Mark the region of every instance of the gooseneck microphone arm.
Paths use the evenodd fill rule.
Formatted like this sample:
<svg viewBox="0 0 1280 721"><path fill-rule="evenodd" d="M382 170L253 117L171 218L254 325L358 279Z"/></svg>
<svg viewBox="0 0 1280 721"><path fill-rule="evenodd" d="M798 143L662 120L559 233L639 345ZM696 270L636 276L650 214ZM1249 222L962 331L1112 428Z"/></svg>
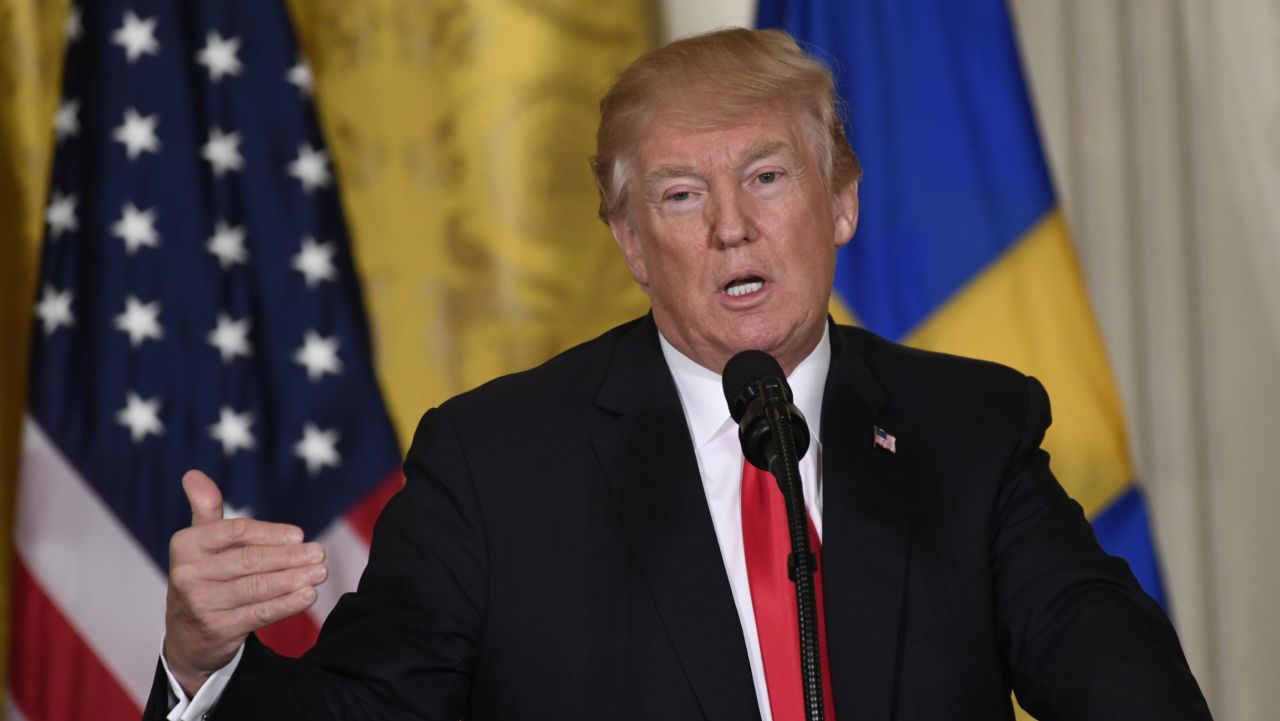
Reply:
<svg viewBox="0 0 1280 721"><path fill-rule="evenodd" d="M779 483L784 499L791 543L791 553L788 559L788 573L796 588L800 638L801 666L807 721L824 721L823 695L814 575L816 571L816 564L808 533L808 522L798 465L799 461L791 428L792 421L785 401L781 403L766 398L765 413L777 441L777 451L770 460L769 468Z"/></svg>
<svg viewBox="0 0 1280 721"><path fill-rule="evenodd" d="M824 721L824 709L815 585L816 560L810 544L807 516L799 471L799 461L808 447L809 435L804 417L791 402L791 393L779 364L769 355L760 351L745 351L733 357L725 367L723 382L732 417L739 423L739 435L747 461L775 476L784 498L791 548L788 564L788 573L796 588L802 682L806 721Z"/></svg>

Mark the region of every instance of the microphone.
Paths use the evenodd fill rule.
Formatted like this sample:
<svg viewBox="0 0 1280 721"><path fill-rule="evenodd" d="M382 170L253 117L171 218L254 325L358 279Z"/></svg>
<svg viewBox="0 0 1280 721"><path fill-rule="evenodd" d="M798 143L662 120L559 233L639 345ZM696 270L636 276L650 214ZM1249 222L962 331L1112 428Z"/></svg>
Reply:
<svg viewBox="0 0 1280 721"><path fill-rule="evenodd" d="M793 394L777 361L767 353L759 350L739 352L727 362L722 375L723 387L732 418L739 424L739 437L746 460L753 465L774 475L783 496L791 551L787 559L788 575L795 585L802 683L806 721L824 721L824 710L820 658L820 646L814 577L816 562L810 543L798 462L808 448L809 432L803 415L792 402Z"/></svg>
<svg viewBox="0 0 1280 721"><path fill-rule="evenodd" d="M792 403L793 395L779 363L767 352L747 349L733 356L726 365L722 377L723 388L732 418L739 424L739 438L747 461L761 470L773 471L781 453L774 429L775 425L789 425L794 442L794 459L798 462L808 450L809 436L806 420L800 410ZM785 418L789 421L778 424L770 421L771 417L777 420Z"/></svg>

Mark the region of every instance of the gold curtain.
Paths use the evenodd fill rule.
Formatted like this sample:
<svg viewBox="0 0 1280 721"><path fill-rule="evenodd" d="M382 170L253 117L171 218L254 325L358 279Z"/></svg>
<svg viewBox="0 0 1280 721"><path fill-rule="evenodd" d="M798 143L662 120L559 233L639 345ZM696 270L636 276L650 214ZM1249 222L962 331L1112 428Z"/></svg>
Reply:
<svg viewBox="0 0 1280 721"><path fill-rule="evenodd" d="M13 508L23 408L25 403L26 371L39 244L52 146L52 117L56 107L61 73L65 22L69 7L69 0L0 0L0 342L4 343L0 355L0 680L7 679L10 607L8 589L10 575Z"/></svg>
<svg viewBox="0 0 1280 721"><path fill-rule="evenodd" d="M595 215L595 192L587 160L593 149L599 98L615 73L652 43L653 28L646 0L385 0L355 4L341 0L290 0L294 23L317 80L318 105L339 178L373 328L379 376L402 443L407 443L423 410L497 375L525 368L646 310L648 302L633 284L605 227Z"/></svg>

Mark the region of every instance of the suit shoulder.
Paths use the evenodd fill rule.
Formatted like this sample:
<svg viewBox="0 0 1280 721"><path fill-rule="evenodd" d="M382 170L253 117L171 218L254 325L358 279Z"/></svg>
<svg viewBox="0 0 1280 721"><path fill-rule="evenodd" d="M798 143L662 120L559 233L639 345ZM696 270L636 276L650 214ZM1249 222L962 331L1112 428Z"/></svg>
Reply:
<svg viewBox="0 0 1280 721"><path fill-rule="evenodd" d="M1039 384L1018 370L996 362L916 348L891 341L862 328L837 326L844 342L854 349L867 363L896 404L937 406L949 402L958 403L971 408L976 405L993 406L1008 410L1026 408L1028 388L1038 388Z"/></svg>
<svg viewBox="0 0 1280 721"><path fill-rule="evenodd" d="M593 339L579 344L532 368L498 377L446 401L440 408L453 418L465 419L481 416L491 422L496 413L515 408L542 407L552 414L555 408L574 403L589 402L595 395L610 365L620 340L643 319L637 319L616 327Z"/></svg>
<svg viewBox="0 0 1280 721"><path fill-rule="evenodd" d="M634 326L634 322L615 328L594 339L569 349L531 369L499 377L458 395L427 411L420 420L407 456L407 463L450 457L472 469L513 458L534 458L544 451L551 439L565 436L590 425L593 417L594 399L612 362L620 341Z"/></svg>

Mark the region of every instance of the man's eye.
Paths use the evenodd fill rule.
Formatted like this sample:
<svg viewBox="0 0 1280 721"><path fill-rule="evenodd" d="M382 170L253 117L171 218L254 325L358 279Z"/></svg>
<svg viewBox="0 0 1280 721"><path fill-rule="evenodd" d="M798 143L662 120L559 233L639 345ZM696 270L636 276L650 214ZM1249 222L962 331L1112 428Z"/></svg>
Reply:
<svg viewBox="0 0 1280 721"><path fill-rule="evenodd" d="M777 179L778 173L775 171L768 171L760 174L758 177L759 182L767 184L772 183Z"/></svg>
<svg viewBox="0 0 1280 721"><path fill-rule="evenodd" d="M687 201L690 197L690 191L678 191L667 196L669 200L673 200L679 202Z"/></svg>

